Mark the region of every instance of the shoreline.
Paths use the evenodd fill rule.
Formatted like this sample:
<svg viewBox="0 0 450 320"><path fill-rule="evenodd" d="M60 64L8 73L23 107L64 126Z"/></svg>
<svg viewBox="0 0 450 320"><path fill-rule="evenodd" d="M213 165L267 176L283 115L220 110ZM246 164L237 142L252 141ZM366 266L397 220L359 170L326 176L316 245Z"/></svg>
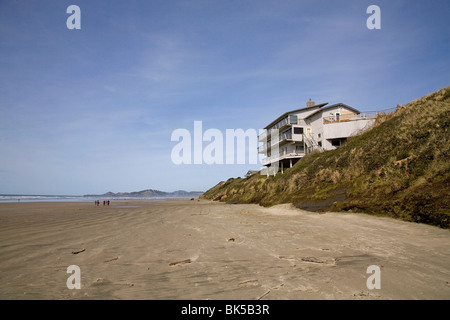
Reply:
<svg viewBox="0 0 450 320"><path fill-rule="evenodd" d="M317 213L294 208L289 205L280 205L268 208L250 204L228 204L202 199L172 199L164 201L132 200L113 201L110 206L97 206L89 202L46 202L0 203L0 272L2 276L0 299L132 299L171 300L188 299L277 300L330 299L344 300L377 299L450 299L450 231L433 226L355 213ZM67 289L67 268L72 265L80 266L81 274L81 289ZM372 265L379 266L381 274L381 289L369 289L367 268Z"/></svg>
<svg viewBox="0 0 450 320"><path fill-rule="evenodd" d="M88 202L92 202L97 200L124 201L160 201L183 200L189 200L193 197L165 197L145 198L131 197L127 198L101 197L92 197L88 198L83 196L32 196L34 197L53 197L53 199L44 199L20 198L10 199L6 200L0 199L0 204L5 203L32 203L55 202L66 202L71 203ZM198 199L198 196L193 198ZM28 197L27 195L23 197Z"/></svg>

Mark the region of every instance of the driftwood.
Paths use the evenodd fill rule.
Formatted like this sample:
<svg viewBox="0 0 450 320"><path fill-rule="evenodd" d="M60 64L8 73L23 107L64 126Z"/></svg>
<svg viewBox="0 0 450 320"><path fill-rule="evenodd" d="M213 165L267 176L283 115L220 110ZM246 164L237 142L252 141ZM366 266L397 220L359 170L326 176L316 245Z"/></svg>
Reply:
<svg viewBox="0 0 450 320"><path fill-rule="evenodd" d="M187 260L183 260L169 263L169 266L171 266L179 264L191 263L193 261L190 259L185 259Z"/></svg>
<svg viewBox="0 0 450 320"><path fill-rule="evenodd" d="M268 294L270 293L270 290L268 290L268 291L258 298L257 299L257 300L261 300L263 298Z"/></svg>
<svg viewBox="0 0 450 320"><path fill-rule="evenodd" d="M307 262L321 264L336 265L338 259L330 257L319 258L313 257L305 257L300 259L302 260L300 261Z"/></svg>
<svg viewBox="0 0 450 320"><path fill-rule="evenodd" d="M106 262L110 262L116 260L120 259L118 258L120 257L116 257L108 260L103 261L106 263Z"/></svg>
<svg viewBox="0 0 450 320"><path fill-rule="evenodd" d="M83 252L87 249L84 248L83 249L76 251L72 251L72 254L78 254Z"/></svg>
<svg viewBox="0 0 450 320"><path fill-rule="evenodd" d="M258 282L258 280L256 279L252 279L244 281L243 281L237 284L239 285L250 284L254 284Z"/></svg>
<svg viewBox="0 0 450 320"><path fill-rule="evenodd" d="M281 259L290 260L294 260L297 259L293 256L280 256L277 258Z"/></svg>

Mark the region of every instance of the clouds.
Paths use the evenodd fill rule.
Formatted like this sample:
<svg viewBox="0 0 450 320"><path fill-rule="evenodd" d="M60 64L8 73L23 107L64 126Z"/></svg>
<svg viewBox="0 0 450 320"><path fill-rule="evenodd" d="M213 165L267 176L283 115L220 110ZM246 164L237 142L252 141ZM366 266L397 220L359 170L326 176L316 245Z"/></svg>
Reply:
<svg viewBox="0 0 450 320"><path fill-rule="evenodd" d="M79 0L82 18L81 30L68 30L65 25L68 2L43 1L29 6L17 1L3 2L0 14L0 166L2 176L0 193L57 193L101 193L109 190L130 191L148 188L158 188L169 191L179 189L205 189L218 181L245 173L250 167L242 166L175 166L170 160L172 131L178 128L191 129L195 120L202 120L206 128L231 129L260 128L287 110L303 106L309 97L318 102L343 102L363 110L387 108L406 102L445 86L450 68L446 45L450 31L445 21L446 2L425 3L418 1L379 1L383 29L372 31L366 27L368 1L209 1L136 1L96 2Z"/></svg>

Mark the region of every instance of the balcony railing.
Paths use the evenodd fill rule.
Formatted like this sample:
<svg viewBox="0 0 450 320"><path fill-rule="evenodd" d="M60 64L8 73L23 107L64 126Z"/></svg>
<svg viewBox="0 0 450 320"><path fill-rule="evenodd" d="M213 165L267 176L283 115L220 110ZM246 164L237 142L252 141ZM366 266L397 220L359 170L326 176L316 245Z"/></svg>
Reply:
<svg viewBox="0 0 450 320"><path fill-rule="evenodd" d="M268 132L269 131L265 130L259 135L258 140L258 141L263 142L265 142L267 140Z"/></svg>
<svg viewBox="0 0 450 320"><path fill-rule="evenodd" d="M350 114L352 115L341 114L338 116L334 115L336 116L324 117L323 119L323 123L325 124L343 122L359 120L364 119L372 119L376 118L379 114L388 114L393 112L396 111L396 108L390 108L392 109L388 109L377 111L371 111L363 112L359 114Z"/></svg>
<svg viewBox="0 0 450 320"><path fill-rule="evenodd" d="M291 142L296 143L305 141L304 140L303 135L293 135L292 132L286 132L280 135L278 140L269 140L268 142L264 142L263 144L258 147L258 153L265 153L274 147L278 145L282 145L286 143Z"/></svg>
<svg viewBox="0 0 450 320"><path fill-rule="evenodd" d="M299 122L297 115L289 115L284 118L271 127L269 130L277 129L279 130L288 125L298 124L298 120Z"/></svg>
<svg viewBox="0 0 450 320"><path fill-rule="evenodd" d="M292 140L292 132L286 132L281 134L280 133L279 140L281 142L287 140Z"/></svg>
<svg viewBox="0 0 450 320"><path fill-rule="evenodd" d="M266 144L264 144L258 147L258 153L266 153L268 149Z"/></svg>
<svg viewBox="0 0 450 320"><path fill-rule="evenodd" d="M262 165L267 165L276 161L279 161L288 158L296 158L305 156L305 152L295 151L290 151L285 152L281 152L279 153L266 158L262 159Z"/></svg>
<svg viewBox="0 0 450 320"><path fill-rule="evenodd" d="M269 140L271 136L274 136L278 134L279 133L279 129L268 129L261 133L258 138L259 142L266 142L268 138Z"/></svg>

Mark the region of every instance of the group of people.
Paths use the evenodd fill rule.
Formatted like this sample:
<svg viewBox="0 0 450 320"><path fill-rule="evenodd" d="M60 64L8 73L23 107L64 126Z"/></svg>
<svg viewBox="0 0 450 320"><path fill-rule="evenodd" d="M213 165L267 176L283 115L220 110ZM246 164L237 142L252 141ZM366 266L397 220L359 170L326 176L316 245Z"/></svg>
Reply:
<svg viewBox="0 0 450 320"><path fill-rule="evenodd" d="M109 206L110 204L110 200L104 200L103 202L103 206L107 205ZM100 204L100 202L101 201L97 200L94 202L96 206L99 206Z"/></svg>

